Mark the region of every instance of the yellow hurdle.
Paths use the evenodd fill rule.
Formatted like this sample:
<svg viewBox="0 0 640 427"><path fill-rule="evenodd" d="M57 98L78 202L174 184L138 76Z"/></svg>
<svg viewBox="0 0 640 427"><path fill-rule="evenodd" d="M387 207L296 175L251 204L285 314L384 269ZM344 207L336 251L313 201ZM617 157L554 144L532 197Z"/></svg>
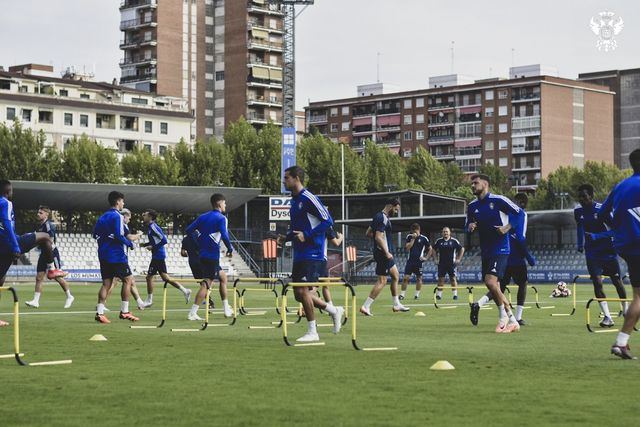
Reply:
<svg viewBox="0 0 640 427"><path fill-rule="evenodd" d="M597 330L592 328L590 322L591 318L590 313L590 306L593 301L600 302L631 302L633 299L607 298L591 298L586 304L586 314L585 312L586 327L589 332L596 333L603 333L618 332L619 330L618 328L614 328ZM636 331L638 330L634 326L634 330Z"/></svg>
<svg viewBox="0 0 640 427"><path fill-rule="evenodd" d="M239 301L239 307L238 311L241 316L259 316L266 315L268 312L263 310L251 311L245 306L245 293L250 292L257 293L262 292L273 293L274 297L274 306L276 314L280 315L280 309L279 305L280 297L277 291L276 286L280 285L284 288L284 283L282 279L278 278L254 277L249 277L245 278L237 278L234 282L233 286L235 291L238 295ZM267 325L249 325L247 329L275 329L279 327L279 322L271 322L271 326ZM242 285L251 285L262 284L264 288L247 287L239 288Z"/></svg>
<svg viewBox="0 0 640 427"><path fill-rule="evenodd" d="M232 292L233 294L233 310L232 320L228 323L209 323L210 314L209 299L210 301L211 290L210 286L207 286L206 299L206 306L204 322L200 328L172 328L171 331L174 332L194 332L203 331L210 327L224 327L233 326L236 322L237 318L238 306L238 302L237 293L234 288ZM204 280L188 279L188 281L197 281L197 283L202 283Z"/></svg>
<svg viewBox="0 0 640 427"><path fill-rule="evenodd" d="M590 279L590 275L577 275L573 278L572 285L572 309L570 313L552 313L551 316L571 316L575 314L576 310L576 303L577 293L576 295L577 283L578 279Z"/></svg>
<svg viewBox="0 0 640 427"><path fill-rule="evenodd" d="M462 290L466 289L468 292L468 301L470 305L474 302L473 299L473 286L469 286L463 287L464 286L459 286L455 288L449 287L440 287L436 285L433 291L433 304L436 309L453 309L458 307L457 305L447 304L438 304L437 299L437 291L440 290L444 291L445 290Z"/></svg>

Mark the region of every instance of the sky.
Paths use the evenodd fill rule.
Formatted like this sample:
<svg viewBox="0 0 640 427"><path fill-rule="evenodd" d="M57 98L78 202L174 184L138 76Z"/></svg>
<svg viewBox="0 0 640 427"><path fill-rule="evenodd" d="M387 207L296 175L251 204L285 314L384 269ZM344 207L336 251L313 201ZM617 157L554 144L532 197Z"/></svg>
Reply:
<svg viewBox="0 0 640 427"><path fill-rule="evenodd" d="M429 76L457 73L476 78L507 77L509 67L515 65L542 64L557 69L561 77L575 78L582 72L640 67L640 0L500 0L482 1L458 0L454 2L426 0L316 0L314 6L296 8L300 13L296 21L296 106L301 109L309 102L356 96L356 85L380 81L396 90L411 90L427 88ZM0 66L33 62L53 65L57 73L68 67L94 72L98 80L109 81L120 76L118 62L122 56L119 46L119 0L0 0L0 4L11 4L0 16L0 27L4 42L0 44ZM597 51L597 36L590 30L590 18L607 9L624 19L624 28L616 37L618 47L612 52ZM454 41L453 70L451 50Z"/></svg>

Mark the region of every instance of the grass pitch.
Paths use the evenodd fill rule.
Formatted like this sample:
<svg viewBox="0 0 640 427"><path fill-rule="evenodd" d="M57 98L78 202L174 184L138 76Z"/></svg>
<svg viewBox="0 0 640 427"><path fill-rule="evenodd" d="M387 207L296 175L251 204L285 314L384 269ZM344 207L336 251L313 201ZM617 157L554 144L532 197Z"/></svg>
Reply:
<svg viewBox="0 0 640 427"><path fill-rule="evenodd" d="M246 297L247 307L268 307L267 316L240 316L235 326L210 328L198 333L175 333L169 329L197 327L186 319L188 307L177 290L170 288L168 323L161 329L129 329L129 322L116 319L120 296L114 294L109 301L111 325L98 325L93 319L98 285L75 285L72 290L76 299L72 309L62 310L64 297L57 285L47 284L38 310L26 308L24 302L32 297L32 284L17 286L21 302L21 349L27 362L73 358L72 365L20 367L11 359L0 359L1 394L0 425L202 425L259 426L308 425L537 425L637 425L637 383L640 372L640 361L622 361L608 353L616 333L589 334L585 327L585 301L592 296L591 286L579 285L577 314L569 317L550 317L551 312L569 313L571 299L550 299L551 285L539 285L541 303L557 306L549 311L529 307L523 314L529 325L515 334L495 334L497 310L481 310L479 326L471 326L464 291L457 309L435 309L432 303L432 284L425 288L421 301L405 300L412 309L410 313L391 313L389 290L385 289L373 307L374 318L357 317L358 341L362 347L399 347L399 351L357 352L350 345L350 322L337 337L327 327L319 330L324 347L285 347L280 329L247 329L248 325L266 325L277 319L270 295L252 294ZM143 312L135 311L144 325L160 323L161 287L157 287L154 307ZM1 328L0 333L0 354L12 352L12 328ZM8 293L0 301L0 319L10 320L11 306ZM432 371L428 368L438 360L447 360L457 368L453 371ZM305 333L305 322L288 326L291 340ZM360 304L369 292L369 285L355 287ZM93 334L105 334L107 342L88 341ZM222 322L222 315L216 310L210 322ZM318 315L319 323L330 323L327 315ZM593 324L597 321L597 307L592 307ZM638 349L638 337L633 336L630 344ZM426 317L415 317L415 311L424 311ZM476 286L476 300L484 288Z"/></svg>

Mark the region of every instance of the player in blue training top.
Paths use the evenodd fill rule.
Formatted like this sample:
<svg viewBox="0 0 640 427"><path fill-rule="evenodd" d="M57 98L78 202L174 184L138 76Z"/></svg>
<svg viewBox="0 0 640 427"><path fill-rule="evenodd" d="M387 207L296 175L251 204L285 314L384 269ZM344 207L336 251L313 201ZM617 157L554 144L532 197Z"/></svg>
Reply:
<svg viewBox="0 0 640 427"><path fill-rule="evenodd" d="M367 316L372 316L370 309L374 301L387 283L387 275L391 276L391 284L390 289L393 302L393 306L392 310L395 312L406 312L410 309L400 303L397 286L399 281L399 272L392 253L393 249L392 240L392 229L390 216L398 214L400 206L400 202L397 198L393 198L386 201L384 209L376 214L373 218L370 226L367 231L367 236L373 238L373 254L376 265L375 271L377 276L377 281L363 305L360 309L361 313Z"/></svg>
<svg viewBox="0 0 640 427"><path fill-rule="evenodd" d="M434 253L438 253L438 282L437 286L436 299L441 299L446 275L448 275L452 287L453 299L458 300L457 287L457 276L456 278L457 267L460 263L465 251L464 247L460 243L457 239L451 237L451 232L449 227L442 228L442 237L435 242L433 247Z"/></svg>
<svg viewBox="0 0 640 427"><path fill-rule="evenodd" d="M145 303L145 308L153 305L153 290L154 288L153 279L156 274L160 275L161 279L181 291L187 304L190 302L191 294L191 290L185 288L168 274L165 260L166 258L166 249L167 239L162 229L156 222L157 216L157 212L152 209L148 209L142 214L143 221L148 228L147 237L148 235L148 242L139 245L152 252L152 258L149 265L146 277L147 289L148 294Z"/></svg>
<svg viewBox="0 0 640 427"><path fill-rule="evenodd" d="M421 234L421 229L419 223L413 223L410 227L410 233L406 236L405 250L409 251L409 256L406 261L403 280L399 300L404 300L407 287L412 274L416 276L416 287L414 299L418 299L421 291L423 279L422 263L432 254L432 248L429 239L425 236ZM425 256L425 250L427 250L427 254Z"/></svg>
<svg viewBox="0 0 640 427"><path fill-rule="evenodd" d="M318 197L304 187L305 172L300 166L292 166L285 169L283 183L286 189L291 192L290 225L286 236L278 235L278 243L282 244L286 241L293 241L293 264L291 281L296 282L317 282L322 272L324 262L327 232L333 224L333 219ZM296 341L309 342L319 341L315 317L314 306L326 311L331 315L334 326L333 333L339 333L345 308L335 306L331 303L326 303L313 292L311 287L294 287L294 293L296 300L302 303L304 312L308 322L308 331Z"/></svg>
<svg viewBox="0 0 640 427"><path fill-rule="evenodd" d="M499 278L504 276L510 250L509 238L508 233L512 226L509 222L509 215L522 215L521 209L507 198L500 195L494 195L489 192L489 176L482 174L476 174L471 177L471 189L477 199L469 203L467 208L466 227L469 233L479 231L482 265L482 277L485 284L491 293L499 308L507 313L507 322L501 319L496 328L496 333L507 333L518 331L520 326L511 311L508 301L500 289ZM470 319L473 325L477 325L479 308L476 304L472 304Z"/></svg>
<svg viewBox="0 0 640 427"><path fill-rule="evenodd" d="M629 156L630 163L633 170L633 175L619 183L611 192L600 209L600 215L611 226L613 233L613 244L616 251L626 262L630 281L633 289L633 299L627 310L623 325L611 349L611 353L624 359L632 359L636 358L631 354L628 344L629 337L640 317L640 149L636 149Z"/></svg>
<svg viewBox="0 0 640 427"><path fill-rule="evenodd" d="M226 200L223 194L215 193L210 198L212 210L201 215L185 229L185 235L194 236L200 252L200 265L203 277L198 293L188 315L188 320L203 320L196 314L214 280L219 280L219 293L222 300L225 317L232 317L234 313L227 300L227 275L220 265L221 241L226 245L226 257L231 258L233 253L233 248L230 241L228 231L228 219L224 214L226 210Z"/></svg>
<svg viewBox="0 0 640 427"><path fill-rule="evenodd" d="M123 217L120 212L124 207L124 195L117 191L111 191L108 196L110 208L99 218L94 227L93 236L97 241L102 283L98 296L97 312L94 320L107 325L110 321L104 314L106 300L114 278L119 278L122 282L120 319L132 321L139 321L137 317L131 314L129 310L129 300L134 279L128 263L127 248L133 248L133 242L127 238L128 232L125 226Z"/></svg>
<svg viewBox="0 0 640 427"><path fill-rule="evenodd" d="M56 226L50 221L51 209L46 206L39 206L37 212L38 226L36 231L48 234L53 242L53 247L54 267L61 270L61 263L59 250L55 245L57 241L56 236ZM31 308L39 308L39 302L47 269L47 262L44 253L41 251L37 264L37 270L34 295L33 299L24 303ZM64 280L64 276L60 276L53 279L59 284L66 296L64 308L70 308L74 300L74 298L70 291L68 283Z"/></svg>
<svg viewBox="0 0 640 427"><path fill-rule="evenodd" d="M512 279L518 287L516 313L515 318L521 326L527 324L522 318L526 296L526 289L528 281L527 261L531 266L535 266L535 259L529 252L526 245L526 236L528 216L525 210L528 203L528 196L524 193L517 193L514 199L523 214L519 215L509 214L509 221L512 227L509 233L510 251L504 276L500 278L500 287L503 294ZM474 305L473 309L476 310L489 302L493 298L490 292L485 295ZM499 310L499 318L503 319L506 318L506 312Z"/></svg>
<svg viewBox="0 0 640 427"><path fill-rule="evenodd" d="M626 293L622 282L620 268L614 248L610 237L596 240L592 237L592 233L602 233L608 230L600 212L601 204L593 200L594 192L593 186L589 184L583 184L578 187L578 200L581 206L574 208L574 216L577 226L577 250L585 253L587 268L592 280L596 298L606 298L603 288L603 275L610 277L620 299L626 299ZM612 327L614 324L606 301L600 301L599 304L604 316L600 323L600 327ZM623 301L623 311L626 311L627 303Z"/></svg>

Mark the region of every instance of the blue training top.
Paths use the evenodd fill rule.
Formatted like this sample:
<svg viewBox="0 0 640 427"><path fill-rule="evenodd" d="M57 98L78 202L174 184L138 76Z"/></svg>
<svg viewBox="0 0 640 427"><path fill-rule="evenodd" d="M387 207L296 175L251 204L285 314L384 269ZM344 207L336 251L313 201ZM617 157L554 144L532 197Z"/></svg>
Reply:
<svg viewBox="0 0 640 427"><path fill-rule="evenodd" d="M380 232L384 233L387 245L388 250L390 253L393 249L392 238L392 228L391 221L387 215L383 211L379 211L373 218L371 224L371 228L374 233L373 240L374 256L384 256L383 248L380 248L375 239L375 233Z"/></svg>
<svg viewBox="0 0 640 427"><path fill-rule="evenodd" d="M420 263L422 262L421 258L423 257L425 249L429 249L430 245L429 239L425 236L420 234L415 240L410 250L409 256L406 263ZM406 243L409 243L414 237L413 233L406 236Z"/></svg>
<svg viewBox="0 0 640 427"><path fill-rule="evenodd" d="M21 253L20 246L19 246L15 232L15 215L12 202L5 197L3 195L0 199L0 253L4 254Z"/></svg>
<svg viewBox="0 0 640 427"><path fill-rule="evenodd" d="M467 210L467 216L465 226L465 230L470 222L476 222L479 234L481 251L483 257L506 254L510 254L509 233L502 235L496 229L497 226L502 226L509 223L509 214L516 215L522 215L522 210L510 200L504 196L487 193L485 197L481 199L477 199L469 203Z"/></svg>
<svg viewBox="0 0 640 427"><path fill-rule="evenodd" d="M290 214L290 220L289 229L285 239L293 242L293 262L314 260L321 261L325 260L326 237L326 233L333 224L333 219L318 197L304 187L301 192L296 195L292 196ZM302 231L305 239L305 242L300 242L295 236L294 231Z"/></svg>
<svg viewBox="0 0 640 427"><path fill-rule="evenodd" d="M133 243L127 239L128 230L126 230L123 218L117 209L111 208L102 215L95 224L93 232L93 237L97 240L98 246L98 254L100 261L112 263L126 263L128 260L126 253L126 247L133 248Z"/></svg>
<svg viewBox="0 0 640 427"><path fill-rule="evenodd" d="M186 234L195 236L197 244L200 249L200 258L215 260L220 260L220 241L224 242L228 252L232 252L233 248L230 242L227 226L228 221L225 215L220 210L213 210L199 216L196 220L185 229Z"/></svg>
<svg viewBox="0 0 640 427"><path fill-rule="evenodd" d="M610 224L613 232L613 246L618 253L626 255L640 255L640 173L636 173L619 183L611 192L601 207L601 217Z"/></svg>
<svg viewBox="0 0 640 427"><path fill-rule="evenodd" d="M611 238L607 238L595 240L584 233L602 233L608 231L607 227L603 221L601 210L602 204L593 201L591 205L583 206L579 206L574 209L574 216L577 226L577 246L579 250L584 247L586 258L597 260L611 260L616 259L616 255Z"/></svg>
<svg viewBox="0 0 640 427"><path fill-rule="evenodd" d="M149 244L152 248L152 259L157 260L162 260L166 259L166 251L164 246L167 244L167 239L162 229L157 223L152 221L148 226L148 234Z"/></svg>
<svg viewBox="0 0 640 427"><path fill-rule="evenodd" d="M438 265L441 267L449 267L453 265L457 256L458 252L462 249L462 246L458 240L452 237L446 240L442 237L437 239L433 247L438 252L439 256Z"/></svg>

